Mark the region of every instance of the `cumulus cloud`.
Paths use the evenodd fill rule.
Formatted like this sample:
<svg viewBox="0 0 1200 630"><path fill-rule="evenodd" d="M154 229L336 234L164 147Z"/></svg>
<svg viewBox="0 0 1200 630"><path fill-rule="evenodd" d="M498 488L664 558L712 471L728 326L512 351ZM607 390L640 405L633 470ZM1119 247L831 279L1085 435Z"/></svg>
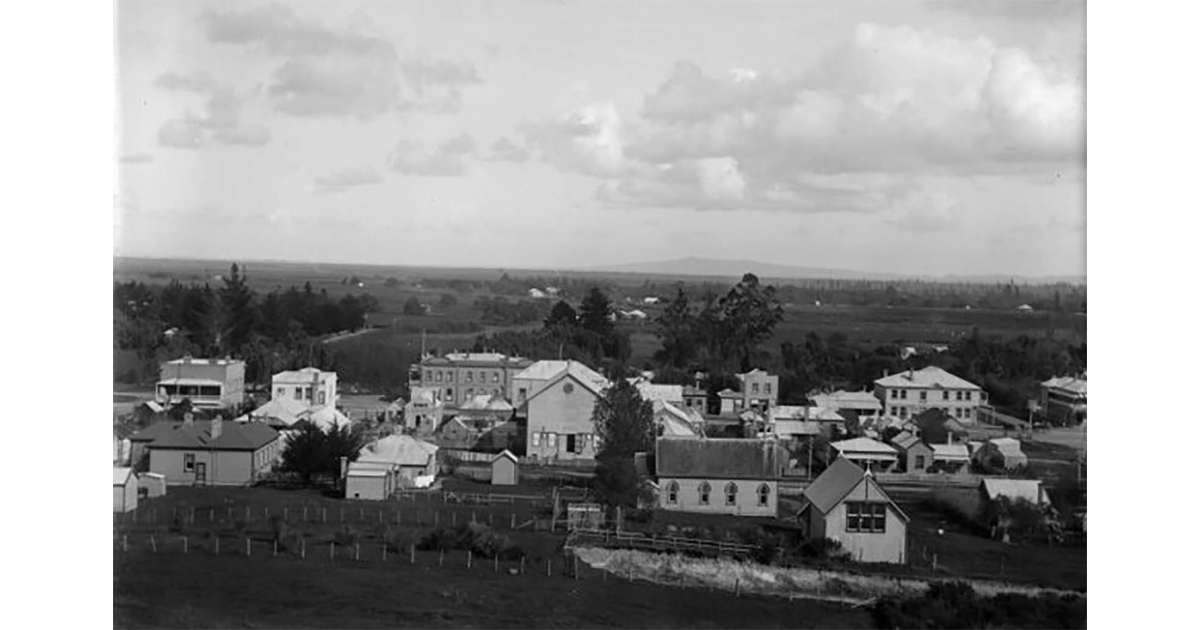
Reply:
<svg viewBox="0 0 1200 630"><path fill-rule="evenodd" d="M183 117L167 120L159 130L158 141L160 145L175 148L197 149L211 144L256 147L269 143L271 136L268 130L261 125L243 122L241 113L248 97L229 86L221 86L208 75L203 73L183 75L169 73L161 76L155 82L161 89L199 94L205 97L203 113L186 112Z"/></svg>
<svg viewBox="0 0 1200 630"><path fill-rule="evenodd" d="M1081 69L1070 60L1039 56L1021 48L1003 47L985 37L960 38L920 29L862 24L810 67L777 74L742 67L711 74L690 61L676 63L663 83L644 97L639 120L623 117L610 102L589 105L555 120L522 124L521 131L540 158L562 169L615 180L602 185L596 196L611 204L808 211L885 211L913 192L908 184L917 174L929 172L971 176L997 173L1044 172L1046 165L1080 163L1084 152L1084 97ZM905 211L900 222L911 229L929 229L961 206L931 197L933 210ZM850 188L832 181L829 176L871 174Z"/></svg>
<svg viewBox="0 0 1200 630"><path fill-rule="evenodd" d="M372 168L351 168L325 176L316 178L317 193L326 194L343 192L350 188L376 184L381 181L379 174Z"/></svg>
<svg viewBox="0 0 1200 630"><path fill-rule="evenodd" d="M489 152L484 159L491 161L521 163L525 162L530 158L531 152L524 147L519 145L507 137L503 137L496 140L491 146Z"/></svg>
<svg viewBox="0 0 1200 630"><path fill-rule="evenodd" d="M461 99L460 88L481 81L472 65L418 55L408 59L402 58L390 40L349 29L332 28L317 21L301 18L285 7L274 5L245 10L209 11L200 15L207 37L211 42L246 47L278 61L267 86L268 99L278 111L298 117L341 117L369 120L395 110L455 111Z"/></svg>
<svg viewBox="0 0 1200 630"><path fill-rule="evenodd" d="M523 122L519 128L527 144L541 155L544 160L564 170L581 172L587 174L609 176L623 173L628 166L625 155L625 130L621 117L612 101L584 106L555 120L539 122Z"/></svg>
<svg viewBox="0 0 1200 630"><path fill-rule="evenodd" d="M474 154L476 150L476 142L466 133L446 140L431 148L413 141L401 140L389 158L392 169L405 174L438 177L451 177L460 176L466 173L465 157Z"/></svg>

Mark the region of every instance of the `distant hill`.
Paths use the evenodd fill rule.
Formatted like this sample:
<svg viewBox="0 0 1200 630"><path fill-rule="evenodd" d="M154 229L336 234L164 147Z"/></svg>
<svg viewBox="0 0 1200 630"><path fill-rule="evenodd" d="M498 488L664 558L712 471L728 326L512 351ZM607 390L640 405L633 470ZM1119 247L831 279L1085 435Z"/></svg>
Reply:
<svg viewBox="0 0 1200 630"><path fill-rule="evenodd" d="M784 265L748 260L728 260L691 257L666 261L610 265L589 268L585 271L600 271L662 275L673 275L741 278L744 273L752 273L763 278L794 279L814 279L917 280L972 283L991 283L1012 281L1017 283L1034 284L1059 283L1086 284L1086 278L1081 276L1028 277L1001 275L976 275L921 276L840 269L819 268Z"/></svg>

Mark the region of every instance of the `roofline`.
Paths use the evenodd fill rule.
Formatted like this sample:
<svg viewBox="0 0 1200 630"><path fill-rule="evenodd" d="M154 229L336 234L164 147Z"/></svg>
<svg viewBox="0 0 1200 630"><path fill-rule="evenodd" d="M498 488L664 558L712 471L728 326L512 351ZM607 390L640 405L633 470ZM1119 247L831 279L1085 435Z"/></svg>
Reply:
<svg viewBox="0 0 1200 630"><path fill-rule="evenodd" d="M560 381L568 377L574 380L593 393L600 399L604 399L603 391L595 389L583 380L571 373L569 369L564 369L563 371L550 379L546 381L545 385L532 395L525 399L522 405L526 405L541 394L548 390Z"/></svg>

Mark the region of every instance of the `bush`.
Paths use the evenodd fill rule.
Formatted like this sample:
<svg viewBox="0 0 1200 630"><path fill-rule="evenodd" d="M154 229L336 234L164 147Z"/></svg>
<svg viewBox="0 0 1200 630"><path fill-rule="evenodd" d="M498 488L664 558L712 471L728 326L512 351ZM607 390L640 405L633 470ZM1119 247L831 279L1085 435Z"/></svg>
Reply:
<svg viewBox="0 0 1200 630"><path fill-rule="evenodd" d="M1045 594L1034 597L1011 593L1006 593L991 597L980 597L969 584L961 582L932 582L924 595L913 597L884 597L877 600L872 610L872 615L877 626L883 628L1001 628L1008 627L1069 628L1086 628L1086 602L1075 595L1055 595Z"/></svg>
<svg viewBox="0 0 1200 630"><path fill-rule="evenodd" d="M649 509L632 509L627 512L627 520L634 523L644 524L653 522L655 510Z"/></svg>
<svg viewBox="0 0 1200 630"><path fill-rule="evenodd" d="M344 525L335 532L333 540L338 546L352 546L360 543L361 533L356 529L347 525Z"/></svg>
<svg viewBox="0 0 1200 630"><path fill-rule="evenodd" d="M852 559L849 551L845 550L838 540L827 538L819 538L810 540L801 547L800 551L802 556L810 560L821 562L827 561L836 562L848 561Z"/></svg>
<svg viewBox="0 0 1200 630"><path fill-rule="evenodd" d="M466 550L485 558L517 559L523 554L522 550L511 543L507 536L499 534L486 525L475 523L469 523L453 528L442 527L430 531L419 541L418 548L424 550L440 550L455 549Z"/></svg>

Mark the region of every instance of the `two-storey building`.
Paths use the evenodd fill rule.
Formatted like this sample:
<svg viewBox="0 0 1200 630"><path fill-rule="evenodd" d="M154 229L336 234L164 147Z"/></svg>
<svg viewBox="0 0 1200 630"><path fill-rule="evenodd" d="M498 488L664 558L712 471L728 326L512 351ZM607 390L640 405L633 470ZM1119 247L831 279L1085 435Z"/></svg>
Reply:
<svg viewBox="0 0 1200 630"><path fill-rule="evenodd" d="M1087 400L1087 384L1086 375L1078 377L1055 377L1041 383L1040 405L1049 421L1060 424L1075 424L1086 420Z"/></svg>
<svg viewBox="0 0 1200 630"><path fill-rule="evenodd" d="M771 407L777 404L779 387L779 377L758 369L746 373L736 375L740 383L740 392L742 396L742 409L755 409L764 412Z"/></svg>
<svg viewBox="0 0 1200 630"><path fill-rule="evenodd" d="M604 391L611 385L607 379L578 361L539 361L513 377L514 399L518 414L526 418L526 455L542 460L555 460L594 459L597 449L593 412L597 404L603 404Z"/></svg>
<svg viewBox="0 0 1200 630"><path fill-rule="evenodd" d="M875 381L875 396L880 402L884 416L904 420L931 409L938 409L966 424L975 423L979 407L986 404L986 394L981 387L934 366L929 366L920 370L909 370L897 374L887 375Z"/></svg>
<svg viewBox="0 0 1200 630"><path fill-rule="evenodd" d="M533 360L517 357L511 357L498 353L451 353L441 357L425 356L420 363L410 367L409 378L410 390L419 387L432 387L440 390L440 399L449 407L458 407L477 395L495 395L508 396L512 388L512 380L515 375L533 364Z"/></svg>
<svg viewBox="0 0 1200 630"><path fill-rule="evenodd" d="M299 370L280 372L272 376L272 400L286 399L305 402L310 406L336 406L337 398L337 372L322 371L313 367L306 367Z"/></svg>
<svg viewBox="0 0 1200 630"><path fill-rule="evenodd" d="M240 360L194 358L187 356L160 364L160 376L156 386L155 401L162 405L171 406L187 399L197 408L219 409L235 406L243 402L245 395L245 362Z"/></svg>

